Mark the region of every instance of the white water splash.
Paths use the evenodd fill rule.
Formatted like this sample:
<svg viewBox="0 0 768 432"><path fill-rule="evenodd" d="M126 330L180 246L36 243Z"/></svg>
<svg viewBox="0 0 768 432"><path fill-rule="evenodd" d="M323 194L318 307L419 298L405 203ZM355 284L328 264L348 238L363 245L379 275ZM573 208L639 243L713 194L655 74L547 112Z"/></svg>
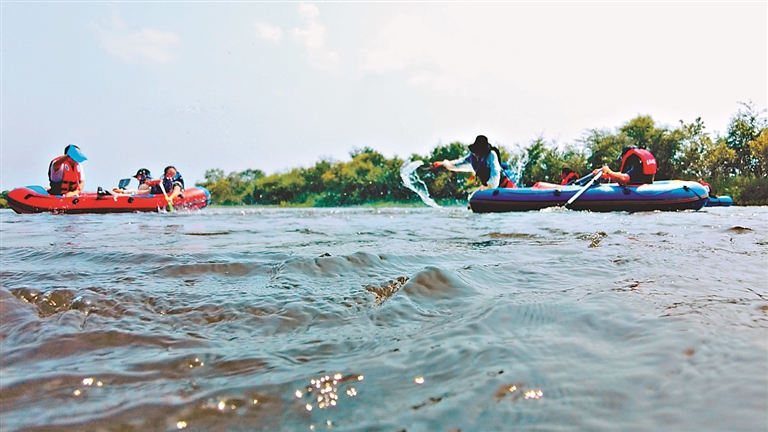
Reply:
<svg viewBox="0 0 768 432"><path fill-rule="evenodd" d="M430 196L426 185L419 177L415 170L423 164L423 161L413 161L404 165L401 167L400 174L405 186L416 193L422 200L426 204L431 207L436 208L440 207Z"/></svg>
<svg viewBox="0 0 768 432"><path fill-rule="evenodd" d="M522 180L522 173L528 160L528 157L527 153L523 153L521 157L518 160L514 170L510 170L511 172L509 178L519 187L525 187L521 184Z"/></svg>

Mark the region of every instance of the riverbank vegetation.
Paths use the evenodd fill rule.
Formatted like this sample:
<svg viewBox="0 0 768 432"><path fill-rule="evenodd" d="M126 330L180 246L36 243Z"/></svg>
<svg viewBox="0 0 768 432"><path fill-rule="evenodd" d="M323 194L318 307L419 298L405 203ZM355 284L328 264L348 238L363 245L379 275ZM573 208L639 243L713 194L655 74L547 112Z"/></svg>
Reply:
<svg viewBox="0 0 768 432"><path fill-rule="evenodd" d="M512 148L498 144L502 157L519 176L518 186L530 186L539 181L559 183L561 168L568 167L582 176L605 164L617 171L620 165L619 155L624 146L632 145L648 149L655 155L658 165L656 179L703 180L711 184L716 195L730 195L736 205L768 205L768 121L765 110L759 111L752 102L740 104L737 112L733 114L724 135L710 133L700 118L673 126L658 125L650 115L640 115L613 129L589 129L577 142L560 145L541 136L524 145L517 144ZM349 161L320 160L313 166L268 175L256 169L227 173L220 169L210 169L205 174L205 181L197 184L210 189L213 205L269 205L314 207L360 205L410 204L420 202L419 197L405 185L399 174L403 164L420 160L425 164L416 172L425 183L431 197L444 204L465 202L467 195L480 184L468 174L430 169L431 162L461 158L467 153L467 143L455 142L445 145L439 144L427 155L412 154L406 159L388 158L368 146L351 152ZM0 207L6 207L4 190L0 199Z"/></svg>
<svg viewBox="0 0 768 432"><path fill-rule="evenodd" d="M613 130L590 129L577 142L563 145L538 137L527 144L513 148L498 146L505 161L520 173L519 186L530 186L539 181L559 183L561 168L568 167L582 175L605 164L617 171L620 167L619 155L624 146L632 145L648 149L655 155L658 165L656 179L704 180L712 185L716 195L731 195L736 205L768 205L768 123L765 110L760 111L750 102L742 104L733 116L724 135L710 135L700 117L689 123L681 122L673 127L658 125L650 115L639 115ZM266 175L260 169L226 174L220 169L207 170L204 182L198 183L211 191L213 204L232 205L336 206L389 203L399 204L419 201L418 195L406 188L400 176L400 169L405 162L424 161L417 174L425 183L432 198L444 203L464 201L471 190L479 186L477 180L466 174L428 168L432 161L460 158L468 152L466 143L454 142L446 145L438 145L427 155L412 154L406 161L397 157L389 159L374 149L367 147L353 151L349 161L322 160L308 168L295 168L290 171Z"/></svg>

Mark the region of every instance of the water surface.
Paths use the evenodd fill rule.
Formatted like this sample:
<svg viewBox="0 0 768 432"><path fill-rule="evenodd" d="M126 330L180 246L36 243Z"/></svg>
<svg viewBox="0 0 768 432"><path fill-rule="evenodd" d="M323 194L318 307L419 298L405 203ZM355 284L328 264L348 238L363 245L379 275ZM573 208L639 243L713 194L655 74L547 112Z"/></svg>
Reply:
<svg viewBox="0 0 768 432"><path fill-rule="evenodd" d="M339 431L626 430L757 431L768 427L768 207L736 207L677 213L595 213L558 210L500 214L474 214L462 208L210 209L190 213L64 216L0 214L2 269L0 345L0 430L335 430Z"/></svg>

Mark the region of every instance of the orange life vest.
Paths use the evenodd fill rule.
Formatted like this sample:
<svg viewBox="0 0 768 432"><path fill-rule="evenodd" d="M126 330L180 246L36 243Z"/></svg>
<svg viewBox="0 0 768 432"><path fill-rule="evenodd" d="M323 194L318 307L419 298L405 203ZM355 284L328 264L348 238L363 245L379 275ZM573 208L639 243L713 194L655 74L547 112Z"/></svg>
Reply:
<svg viewBox="0 0 768 432"><path fill-rule="evenodd" d="M53 159L49 166L49 175L50 189L49 193L53 195L60 195L68 192L77 190L82 179L82 170L80 164L76 162L68 156L64 155Z"/></svg>

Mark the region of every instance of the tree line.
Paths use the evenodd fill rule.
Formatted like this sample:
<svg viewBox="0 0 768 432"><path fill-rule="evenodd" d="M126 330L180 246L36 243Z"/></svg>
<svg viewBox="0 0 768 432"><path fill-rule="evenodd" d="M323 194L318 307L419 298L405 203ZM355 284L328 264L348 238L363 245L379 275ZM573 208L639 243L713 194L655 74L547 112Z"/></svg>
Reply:
<svg viewBox="0 0 768 432"><path fill-rule="evenodd" d="M615 170L619 170L621 149L629 145L645 148L654 154L658 163L656 179L704 180L711 184L717 195L731 195L738 205L768 205L768 121L765 110L759 111L752 102L741 103L738 111L732 115L725 134L713 136L699 117L689 124L682 121L675 127L657 125L650 115L639 115L613 130L590 129L576 142L562 146L541 136L514 149L498 145L503 160L520 170L519 186L530 186L539 181L559 183L561 168L567 167L582 175L605 164ZM427 167L432 161L458 158L467 154L467 145L458 141L445 145L439 144L427 155L412 154L407 160L386 157L370 147L351 151L349 161L322 160L308 168L295 168L285 172L266 175L260 170L226 173L219 169L207 170L204 181L197 184L210 189L214 205L233 205L341 206L386 203L399 204L420 202L418 196L404 185L400 177L400 169L407 161L423 161ZM447 202L463 201L479 183L469 175L442 170L425 169L418 172L433 198Z"/></svg>
<svg viewBox="0 0 768 432"><path fill-rule="evenodd" d="M768 205L768 120L765 109L759 111L751 101L739 104L739 109L731 118L724 135L711 135L700 117L689 123L681 121L674 127L658 125L650 115L639 115L615 129L589 129L575 142L563 146L542 136L512 149L502 145L498 146L503 160L519 172L518 186L530 186L539 181L559 183L561 168L567 167L582 175L605 164L615 170L619 170L619 156L624 146L632 145L647 149L655 155L658 164L656 179L704 180L711 184L717 195L731 195L737 205ZM226 205L342 206L372 204L397 204L420 203L418 196L404 185L399 172L404 163L423 160L426 168L432 161L458 158L467 154L467 143L455 142L446 145L439 144L427 155L412 154L408 159L388 158L368 146L351 152L349 161L321 160L310 168L294 168L288 171L268 175L256 169L227 173L220 169L206 170L205 181L196 184L210 190L213 204ZM477 180L466 174L440 170L423 169L418 172L433 198L444 203L464 201L469 193L480 185ZM5 204L6 190L0 198L0 207Z"/></svg>

